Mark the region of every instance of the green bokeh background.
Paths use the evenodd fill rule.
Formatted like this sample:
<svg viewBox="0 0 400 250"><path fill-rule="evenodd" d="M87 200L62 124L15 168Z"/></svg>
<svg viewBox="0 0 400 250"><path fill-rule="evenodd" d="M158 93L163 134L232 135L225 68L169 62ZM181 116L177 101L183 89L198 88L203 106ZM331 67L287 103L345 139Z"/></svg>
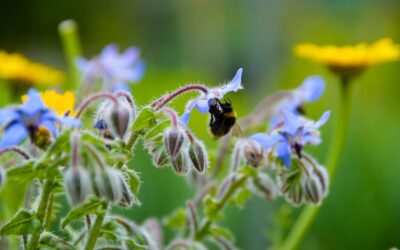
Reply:
<svg viewBox="0 0 400 250"><path fill-rule="evenodd" d="M85 57L93 57L106 44L116 42L123 48L133 45L139 46L148 65L144 79L133 87L133 94L139 104L143 105L167 91L190 82L202 82L213 85L230 79L239 67L244 67L243 82L246 90L229 96L240 116L244 115L264 97L279 89L297 87L306 76L321 74L327 80L327 88L323 99L306 107L310 116L316 118L327 109L335 109L338 84L334 76L321 66L295 58L292 54L292 46L299 42L314 42L320 44L342 44L362 42L372 42L382 37L390 37L400 42L400 1L346 0L332 1L312 0L284 1L192 0L146 0L86 1L22 0L1 2L0 29L0 48L12 52L20 52L30 58L65 70L66 65L57 31L58 24L63 20L72 18L78 22ZM400 131L400 100L399 95L400 61L368 69L352 86L352 112L351 123L343 156L336 179L319 215L300 249L387 249L394 246L400 246L400 160L399 153ZM139 198L143 206L121 211L140 223L149 215L161 218L186 202L195 191L182 177L176 177L170 169L155 169L146 153L138 147L137 154L131 165L141 172L143 183ZM278 214L283 200L269 203L253 197L242 211L235 208L227 209L224 223L235 232L237 243L242 249L264 249L270 247ZM207 117L196 114L190 125L198 136L212 149L217 149L217 144L206 132ZM325 160L333 122L323 128L324 145L310 150L321 162ZM173 104L181 112L185 98ZM295 209L285 217L290 221L300 209Z"/></svg>

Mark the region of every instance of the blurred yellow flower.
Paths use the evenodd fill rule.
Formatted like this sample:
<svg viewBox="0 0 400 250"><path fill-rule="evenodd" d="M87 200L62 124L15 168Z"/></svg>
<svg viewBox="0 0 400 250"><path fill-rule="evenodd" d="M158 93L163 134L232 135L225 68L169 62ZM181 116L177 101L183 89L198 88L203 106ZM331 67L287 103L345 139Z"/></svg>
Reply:
<svg viewBox="0 0 400 250"><path fill-rule="evenodd" d="M62 72L39 63L32 62L26 58L22 55L17 53L8 53L4 51L0 50L0 78L11 80L20 81L30 85L41 86L51 86L58 85L65 81L65 76Z"/></svg>
<svg viewBox="0 0 400 250"><path fill-rule="evenodd" d="M70 91L66 91L65 93L61 94L57 92L54 90L46 90L48 91L40 92L40 95L46 107L56 112L59 116L63 116L64 115L68 112L70 117L74 115L75 98L74 94ZM22 101L25 102L27 101L28 97L29 96L25 95L23 96L22 97Z"/></svg>
<svg viewBox="0 0 400 250"><path fill-rule="evenodd" d="M299 44L294 47L295 54L299 57L323 64L336 73L338 73L342 76L351 76L359 73L368 66L380 63L394 61L400 59L400 46L394 43L391 39L383 38L371 44L362 43L352 46L344 46L340 47L331 45L323 46L319 46L309 43Z"/></svg>

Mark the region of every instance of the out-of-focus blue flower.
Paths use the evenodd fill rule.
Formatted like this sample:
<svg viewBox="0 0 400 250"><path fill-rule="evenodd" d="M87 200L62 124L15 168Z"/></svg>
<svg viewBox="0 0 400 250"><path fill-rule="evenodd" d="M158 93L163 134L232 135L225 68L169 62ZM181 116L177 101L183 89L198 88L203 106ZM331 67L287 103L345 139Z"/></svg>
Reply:
<svg viewBox="0 0 400 250"><path fill-rule="evenodd" d="M122 53L119 53L118 46L112 43L104 48L100 55L91 60L87 60L83 58L77 58L77 66L81 71L87 84L92 84L92 81L99 78L103 80L104 87L108 90L117 91L121 90L130 91L129 85L127 84L134 82L138 82L142 77L144 73L145 67L144 61L140 59L140 53L139 49L135 47L131 47L127 49Z"/></svg>
<svg viewBox="0 0 400 250"><path fill-rule="evenodd" d="M302 148L307 144L315 145L321 143L319 128L326 123L330 116L331 112L329 111L325 112L317 122L312 121L304 117L295 115L294 113L285 109L281 111L284 119L283 127L281 129L268 133L261 133L255 134L249 138L263 145L263 149L274 149L277 155L288 169L291 165L291 153L294 152L300 157Z"/></svg>
<svg viewBox="0 0 400 250"><path fill-rule="evenodd" d="M0 126L5 125L5 131L0 142L0 148L2 148L18 144L24 140L28 135L32 135L39 127L45 127L51 132L53 136L58 136L57 126L56 124L64 125L74 127L80 126L80 121L76 119L67 117L58 117L55 112L47 108L44 104L38 92L31 88L28 93L28 98L25 103L17 107L1 109L0 112Z"/></svg>
<svg viewBox="0 0 400 250"><path fill-rule="evenodd" d="M325 82L323 78L319 76L310 76L304 80L301 86L291 92L291 94L280 103L278 105L278 111L285 109L289 110L297 115L297 110L305 104L308 103L317 101L322 95L325 89ZM272 117L269 123L269 128L274 128L278 126L283 122L283 117L279 111L278 114Z"/></svg>
<svg viewBox="0 0 400 250"><path fill-rule="evenodd" d="M243 88L241 81L242 73L243 69L239 68L234 77L230 82L219 87L209 89L208 94L204 94L197 98L190 101L187 105L184 113L181 117L181 122L185 125L187 125L189 120L191 111L194 109L200 110L199 111L204 114L209 111L209 101L214 98L221 99L226 94L230 92L235 92Z"/></svg>

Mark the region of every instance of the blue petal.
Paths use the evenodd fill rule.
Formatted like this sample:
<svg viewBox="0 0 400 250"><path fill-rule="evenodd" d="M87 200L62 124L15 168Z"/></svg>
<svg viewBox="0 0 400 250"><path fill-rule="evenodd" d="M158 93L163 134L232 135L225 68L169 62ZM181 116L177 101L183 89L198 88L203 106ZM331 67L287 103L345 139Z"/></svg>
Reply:
<svg viewBox="0 0 400 250"><path fill-rule="evenodd" d="M286 141L282 141L277 145L276 149L278 156L282 161L285 166L289 169L291 166L291 157L290 146Z"/></svg>
<svg viewBox="0 0 400 250"><path fill-rule="evenodd" d="M129 66L137 61L140 57L140 50L136 47L130 47L129 49L128 47L120 57L119 60L122 65Z"/></svg>
<svg viewBox="0 0 400 250"><path fill-rule="evenodd" d="M200 99L202 100L199 100L195 101L194 105L196 109L197 109L202 113L204 114L210 111L209 110L208 100Z"/></svg>
<svg viewBox="0 0 400 250"><path fill-rule="evenodd" d="M232 91L236 92L236 91L241 89L243 88L241 84L242 73L243 69L241 68L239 68L234 77L230 82L221 88L222 95L228 94L227 93Z"/></svg>
<svg viewBox="0 0 400 250"><path fill-rule="evenodd" d="M325 82L323 78L319 76L312 76L307 78L306 78L302 85L301 84L300 89L303 93L305 100L309 102L313 102L319 99L322 95L325 89Z"/></svg>
<svg viewBox="0 0 400 250"><path fill-rule="evenodd" d="M302 136L301 143L299 144L304 145L305 145L309 143L316 145L316 144L320 144L321 142L321 138L312 133L306 133L306 134Z"/></svg>
<svg viewBox="0 0 400 250"><path fill-rule="evenodd" d="M112 91L114 92L121 91L125 91L130 92L130 88L128 84L124 82L119 82L121 81L117 82L112 86Z"/></svg>
<svg viewBox="0 0 400 250"><path fill-rule="evenodd" d="M315 128L319 128L327 122L331 114L331 111L326 111L321 117L313 126Z"/></svg>
<svg viewBox="0 0 400 250"><path fill-rule="evenodd" d="M284 109L283 108L282 113L284 120L284 131L289 134L293 136L297 133L298 130L302 125L298 117L292 112L286 109Z"/></svg>
<svg viewBox="0 0 400 250"><path fill-rule="evenodd" d="M29 115L33 115L40 110L45 108L45 106L40 96L38 91L34 89L30 89L28 92L28 98L26 102L20 107L21 111Z"/></svg>
<svg viewBox="0 0 400 250"><path fill-rule="evenodd" d="M0 148L4 148L9 146L16 145L23 141L28 135L28 132L25 126L21 123L14 123L6 128L3 136L0 143Z"/></svg>
<svg viewBox="0 0 400 250"><path fill-rule="evenodd" d="M186 126L187 126L188 123L190 118L190 111L186 111L180 118L181 123Z"/></svg>
<svg viewBox="0 0 400 250"><path fill-rule="evenodd" d="M20 116L15 110L11 109L0 109L0 126L2 126L4 124L12 122L18 119L20 119Z"/></svg>
<svg viewBox="0 0 400 250"><path fill-rule="evenodd" d="M118 46L115 44L109 44L103 49L101 55L100 54L100 59L103 61L111 60L116 56L118 55Z"/></svg>
<svg viewBox="0 0 400 250"><path fill-rule="evenodd" d="M259 143L264 149L268 149L272 147L279 141L285 139L279 134L271 135L264 133L258 133L251 136L250 139L255 141Z"/></svg>
<svg viewBox="0 0 400 250"><path fill-rule="evenodd" d="M68 117L58 117L57 121L62 125L64 125L72 127L80 127L81 125L81 121L77 119Z"/></svg>

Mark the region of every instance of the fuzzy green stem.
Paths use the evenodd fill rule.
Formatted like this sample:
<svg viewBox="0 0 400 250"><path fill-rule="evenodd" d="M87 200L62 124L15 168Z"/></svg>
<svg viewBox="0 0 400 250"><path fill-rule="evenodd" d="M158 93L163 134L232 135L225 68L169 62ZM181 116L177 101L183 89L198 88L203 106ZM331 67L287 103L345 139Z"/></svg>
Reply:
<svg viewBox="0 0 400 250"><path fill-rule="evenodd" d="M66 85L66 89L75 89L79 86L80 78L80 74L76 64L76 59L81 56L81 48L78 33L77 23L73 20L66 20L61 22L58 28L61 38L63 47L67 61L69 70L69 77L68 81Z"/></svg>
<svg viewBox="0 0 400 250"><path fill-rule="evenodd" d="M224 195L217 204L215 209L215 213L217 213L224 208L224 207L229 200L239 187L240 187L244 184L248 177L249 176L243 176L240 178L231 185ZM210 227L212 226L213 220L209 218L207 218L207 219L203 225L197 232L195 236L195 239L199 241L208 234Z"/></svg>
<svg viewBox="0 0 400 250"><path fill-rule="evenodd" d="M340 157L343 150L345 139L347 132L350 115L350 107L349 78L341 78L340 100L338 109L336 122L330 149L329 151L327 163L327 168L332 184L339 164ZM302 211L289 234L286 240L279 249L284 250L292 250L298 248L318 213L321 206L307 206Z"/></svg>
<svg viewBox="0 0 400 250"><path fill-rule="evenodd" d="M40 201L36 214L37 218L41 221L43 225L42 230L38 230L34 232L31 236L29 241L27 247L28 250L33 250L37 249L41 233L42 233L44 228L45 228L45 220L46 216L49 216L45 213L48 211L47 209L51 195L51 192L54 186L54 181L51 179L46 179L43 185L43 187Z"/></svg>
<svg viewBox="0 0 400 250"><path fill-rule="evenodd" d="M103 211L99 214L97 216L93 226L90 232L89 237L86 243L85 250L93 250L95 246L97 240L103 223L106 213L107 213L108 203L104 202L103 205Z"/></svg>

